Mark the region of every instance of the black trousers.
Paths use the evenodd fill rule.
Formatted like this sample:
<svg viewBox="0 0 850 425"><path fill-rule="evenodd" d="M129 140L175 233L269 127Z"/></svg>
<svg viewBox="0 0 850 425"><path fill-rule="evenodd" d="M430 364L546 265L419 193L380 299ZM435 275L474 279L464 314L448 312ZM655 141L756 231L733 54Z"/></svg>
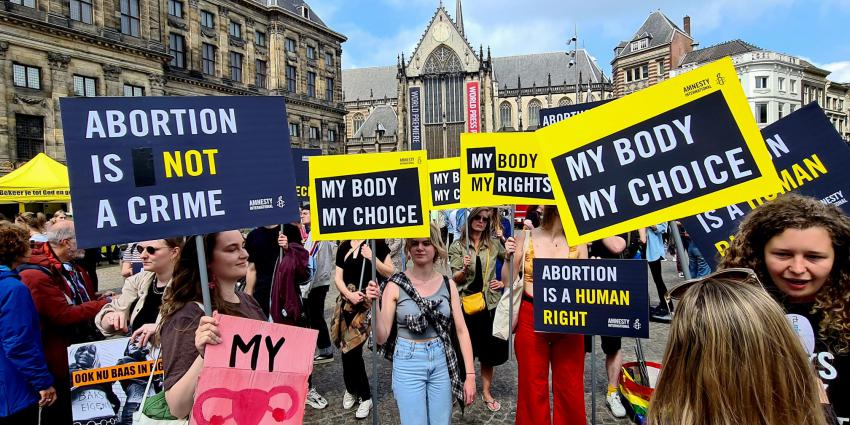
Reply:
<svg viewBox="0 0 850 425"><path fill-rule="evenodd" d="M667 310L668 309L665 297L667 290L666 286L663 280L661 269L661 260L660 258L656 260L648 262L648 265L659 296L659 309Z"/></svg>
<svg viewBox="0 0 850 425"><path fill-rule="evenodd" d="M317 348L322 349L326 349L331 346L328 328L324 315L324 306L327 294L330 286L326 286L316 287L309 292L306 304L308 322L311 329L318 330Z"/></svg>
<svg viewBox="0 0 850 425"><path fill-rule="evenodd" d="M39 413L38 402L9 416L4 417L0 417L0 425L36 425L38 422L38 411Z"/></svg>
<svg viewBox="0 0 850 425"><path fill-rule="evenodd" d="M367 344L364 343L353 349L341 355L342 359L343 373L344 382L347 392L362 399L363 401L371 399L371 391L369 381L363 356L363 346ZM355 315L343 313L343 318L348 324Z"/></svg>

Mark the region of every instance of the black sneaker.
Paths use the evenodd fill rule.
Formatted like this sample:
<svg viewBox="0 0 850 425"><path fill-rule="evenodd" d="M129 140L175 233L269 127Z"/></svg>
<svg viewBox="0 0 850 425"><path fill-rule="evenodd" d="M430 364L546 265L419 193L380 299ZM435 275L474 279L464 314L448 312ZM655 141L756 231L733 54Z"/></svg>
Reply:
<svg viewBox="0 0 850 425"><path fill-rule="evenodd" d="M650 320L653 321L663 323L670 323L672 320L672 316L669 310L666 308L653 307L655 308L650 308Z"/></svg>
<svg viewBox="0 0 850 425"><path fill-rule="evenodd" d="M314 359L314 365L323 364L328 363L333 361L333 357L334 357L332 353L328 354L320 354L315 356Z"/></svg>

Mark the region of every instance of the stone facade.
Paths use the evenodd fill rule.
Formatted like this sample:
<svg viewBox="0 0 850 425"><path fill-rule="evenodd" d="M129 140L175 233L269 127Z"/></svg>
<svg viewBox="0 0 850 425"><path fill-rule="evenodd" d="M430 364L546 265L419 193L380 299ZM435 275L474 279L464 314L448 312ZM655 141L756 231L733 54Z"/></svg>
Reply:
<svg viewBox="0 0 850 425"><path fill-rule="evenodd" d="M347 38L330 29L303 2L290 0L259 1L189 0L109 0L90 2L43 0L12 2L0 1L0 173L7 173L41 151L63 162L65 158L58 98L67 96L180 95L282 95L287 99L287 119L295 127L292 146L319 147L328 152L337 152L342 138L345 110L342 102L341 45ZM287 81L287 66L293 67L295 75L294 91Z"/></svg>

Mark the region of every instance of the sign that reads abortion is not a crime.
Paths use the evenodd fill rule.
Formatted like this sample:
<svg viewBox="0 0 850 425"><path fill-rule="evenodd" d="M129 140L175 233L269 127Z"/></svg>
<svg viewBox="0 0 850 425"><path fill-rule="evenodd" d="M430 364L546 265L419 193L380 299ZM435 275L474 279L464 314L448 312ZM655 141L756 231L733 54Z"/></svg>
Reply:
<svg viewBox="0 0 850 425"><path fill-rule="evenodd" d="M560 259L534 259L534 326L536 331L547 332L643 338L649 338L648 316L649 312L648 283L645 260L598 259L584 260Z"/></svg>
<svg viewBox="0 0 850 425"><path fill-rule="evenodd" d="M428 237L429 233L428 208L431 203L425 152L421 151L397 152L351 155L318 156L310 158L310 189L312 233L314 240L360 239Z"/></svg>
<svg viewBox="0 0 850 425"><path fill-rule="evenodd" d="M309 157L314 156L322 155L322 149L316 149L292 148L294 174L296 187L296 193L300 201L307 201L309 198L309 193L308 189L309 185Z"/></svg>
<svg viewBox="0 0 850 425"><path fill-rule="evenodd" d="M568 239L574 244L588 242L661 222L686 216L778 191L780 183L731 61L726 59L702 67L628 96L597 107L536 132L543 158L552 168L552 185Z"/></svg>
<svg viewBox="0 0 850 425"><path fill-rule="evenodd" d="M60 100L71 191L74 206L77 237L80 247L87 247L173 236L196 234L297 220L298 213L288 136L281 138L282 134L288 134L283 97L206 97L64 98Z"/></svg>

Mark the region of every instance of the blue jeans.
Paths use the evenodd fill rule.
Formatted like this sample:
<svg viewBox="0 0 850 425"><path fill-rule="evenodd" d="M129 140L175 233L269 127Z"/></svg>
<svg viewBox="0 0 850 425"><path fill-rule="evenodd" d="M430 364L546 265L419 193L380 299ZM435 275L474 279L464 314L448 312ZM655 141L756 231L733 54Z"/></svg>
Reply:
<svg viewBox="0 0 850 425"><path fill-rule="evenodd" d="M688 247L687 252L689 259L689 269L691 278L697 278L705 276L711 273L711 269L698 248L696 247L695 243L691 242Z"/></svg>
<svg viewBox="0 0 850 425"><path fill-rule="evenodd" d="M399 412L402 425L447 425L451 424L452 402L451 383L442 342L439 338L424 342L416 342L402 338L397 338L393 359L392 385Z"/></svg>

